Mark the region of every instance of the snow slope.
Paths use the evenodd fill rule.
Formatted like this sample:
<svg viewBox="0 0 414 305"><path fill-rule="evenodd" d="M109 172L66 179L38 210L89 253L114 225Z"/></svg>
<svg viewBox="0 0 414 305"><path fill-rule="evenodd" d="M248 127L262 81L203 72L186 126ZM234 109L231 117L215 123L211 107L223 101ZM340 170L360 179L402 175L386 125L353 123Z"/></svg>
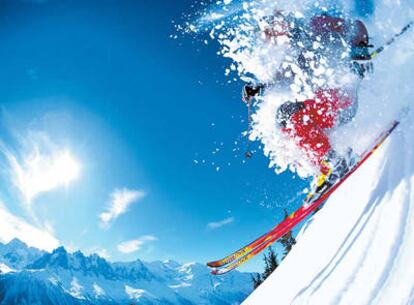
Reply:
<svg viewBox="0 0 414 305"><path fill-rule="evenodd" d="M340 305L344 304L363 305L405 305L414 304L414 260L411 255L414 248L414 165L413 153L414 143L413 126L414 116L411 112L404 120L401 125L377 152L331 196L324 208L311 219L301 232L296 246L277 270L242 304L246 305L261 304L278 304L283 305L296 304Z"/></svg>

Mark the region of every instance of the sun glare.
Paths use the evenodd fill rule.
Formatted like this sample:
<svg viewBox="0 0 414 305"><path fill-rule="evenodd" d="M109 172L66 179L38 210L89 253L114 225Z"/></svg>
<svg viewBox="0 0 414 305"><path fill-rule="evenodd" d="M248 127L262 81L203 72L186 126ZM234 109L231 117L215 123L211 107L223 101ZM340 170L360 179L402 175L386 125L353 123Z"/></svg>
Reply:
<svg viewBox="0 0 414 305"><path fill-rule="evenodd" d="M61 183L66 185L70 182L77 179L79 175L80 169L79 164L70 153L66 151L66 152L56 158L52 167L52 171L54 172L55 180Z"/></svg>
<svg viewBox="0 0 414 305"><path fill-rule="evenodd" d="M68 186L69 183L77 179L80 173L80 164L67 149L66 151L57 152L52 155L43 155L38 152L36 152L26 159L23 167L18 166L17 173L19 187L28 201L30 201L40 193L49 191L60 186Z"/></svg>

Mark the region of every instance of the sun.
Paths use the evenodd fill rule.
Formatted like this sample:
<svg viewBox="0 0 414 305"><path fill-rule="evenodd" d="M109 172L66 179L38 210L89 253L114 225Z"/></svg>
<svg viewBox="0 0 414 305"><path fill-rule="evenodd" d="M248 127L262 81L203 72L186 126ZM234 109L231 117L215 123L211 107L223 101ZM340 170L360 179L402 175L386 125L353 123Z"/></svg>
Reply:
<svg viewBox="0 0 414 305"><path fill-rule="evenodd" d="M60 184L68 185L71 181L76 180L79 176L80 170L80 166L79 162L75 159L69 151L64 151L62 154L57 156L52 165L51 171L53 176L52 179Z"/></svg>

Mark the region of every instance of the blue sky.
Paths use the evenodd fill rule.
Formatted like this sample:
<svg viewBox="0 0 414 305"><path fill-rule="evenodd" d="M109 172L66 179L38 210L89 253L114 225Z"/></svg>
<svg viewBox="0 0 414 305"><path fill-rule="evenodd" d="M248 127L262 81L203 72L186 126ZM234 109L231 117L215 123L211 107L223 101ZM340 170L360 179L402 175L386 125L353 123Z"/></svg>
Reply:
<svg viewBox="0 0 414 305"><path fill-rule="evenodd" d="M79 249L86 252L97 251L114 260L156 260L173 259L183 262L194 261L203 262L221 257L256 237L282 219L285 207L291 212L300 202L300 192L307 183L286 173L278 176L268 166L268 161L260 152L247 162L243 157L246 142L241 135L246 128L246 110L240 99L241 83L229 83L224 71L227 61L216 55L217 44L206 45L188 36L175 40L168 37L175 32L172 21L181 21L181 14L197 10L193 0L159 1L144 4L139 1L101 1L97 2L51 1L3 1L0 16L1 64L0 76L2 175L0 198L4 205L2 212L11 221L4 225L1 240L6 241L14 235L17 219L22 228L30 227L45 233L45 244L58 242L74 250ZM79 165L79 171L71 181L64 181L27 199L27 189L15 181L20 169L37 184L40 176L35 176L33 160L46 167L66 153ZM262 264L260 256L243 270L259 270ZM22 229L28 241L32 241L34 234ZM13 157L19 166L11 166Z"/></svg>

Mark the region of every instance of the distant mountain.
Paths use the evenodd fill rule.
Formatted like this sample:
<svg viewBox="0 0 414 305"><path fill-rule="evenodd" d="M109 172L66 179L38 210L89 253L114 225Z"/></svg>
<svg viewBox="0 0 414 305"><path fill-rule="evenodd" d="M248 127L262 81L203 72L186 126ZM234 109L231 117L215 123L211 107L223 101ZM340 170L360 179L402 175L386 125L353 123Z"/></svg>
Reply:
<svg viewBox="0 0 414 305"><path fill-rule="evenodd" d="M6 245L0 244L0 305L31 305L35 304L50 305L115 305L119 304L166 305L231 305L240 304L251 291L251 275L247 273L234 272L220 277L210 275L208 268L201 264L196 263L182 264L171 260L163 262L159 261L148 263L140 261L111 263L95 254L86 256L81 252L68 253L64 247L59 247L50 253L29 247L18 239L14 239Z"/></svg>
<svg viewBox="0 0 414 305"><path fill-rule="evenodd" d="M7 244L3 245L5 244L0 243L0 264L1 262L14 269L18 269L19 270L23 268L30 263L38 259L46 253L38 249L32 247L28 247L25 243L16 238L12 240Z"/></svg>

